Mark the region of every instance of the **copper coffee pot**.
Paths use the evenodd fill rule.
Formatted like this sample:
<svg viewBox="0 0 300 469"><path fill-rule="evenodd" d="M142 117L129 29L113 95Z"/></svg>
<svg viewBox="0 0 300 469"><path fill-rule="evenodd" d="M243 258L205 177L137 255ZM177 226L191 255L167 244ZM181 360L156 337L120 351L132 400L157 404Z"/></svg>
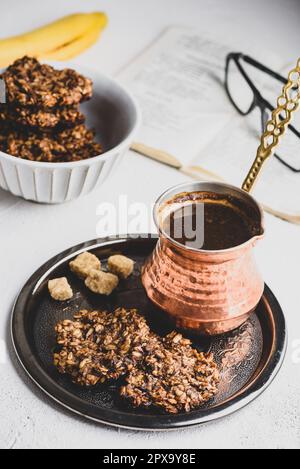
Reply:
<svg viewBox="0 0 300 469"><path fill-rule="evenodd" d="M261 139L256 158L241 189L226 184L199 182L182 185L168 190L157 201L154 211L154 217L159 233L159 240L155 250L144 266L142 273L142 282L150 299L173 318L178 327L210 335L223 333L235 329L245 322L252 313L260 300L264 289L264 283L255 263L253 249L255 245L264 235L263 216L262 209L249 193L253 186L265 162L272 154L291 119L293 113L298 107L300 99L300 58L297 67L290 72L287 83L284 87L282 94L278 99L278 108L272 112L272 116ZM196 202L197 196L204 192L213 193L224 199L233 198L245 214L250 214L255 229L251 238L243 244L227 249L212 251L188 247L173 239L164 229L164 221L174 205Z"/></svg>

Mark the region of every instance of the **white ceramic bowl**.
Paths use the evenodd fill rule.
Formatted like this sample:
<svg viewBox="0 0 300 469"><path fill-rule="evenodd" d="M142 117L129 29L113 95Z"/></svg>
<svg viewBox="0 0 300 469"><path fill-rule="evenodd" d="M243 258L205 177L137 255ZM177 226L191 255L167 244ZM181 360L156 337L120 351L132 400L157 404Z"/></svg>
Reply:
<svg viewBox="0 0 300 469"><path fill-rule="evenodd" d="M92 70L78 66L70 65L79 72L93 79L94 85L93 99L81 106L87 118L87 125L95 129L97 138L103 146L104 154L82 161L67 163L54 163L34 162L22 159L0 152L0 187L19 197L40 203L56 204L65 202L82 196L100 187L104 180L108 178L132 143L140 121L140 115L136 103L129 93L114 80ZM58 64L54 64L58 69L71 64Z"/></svg>

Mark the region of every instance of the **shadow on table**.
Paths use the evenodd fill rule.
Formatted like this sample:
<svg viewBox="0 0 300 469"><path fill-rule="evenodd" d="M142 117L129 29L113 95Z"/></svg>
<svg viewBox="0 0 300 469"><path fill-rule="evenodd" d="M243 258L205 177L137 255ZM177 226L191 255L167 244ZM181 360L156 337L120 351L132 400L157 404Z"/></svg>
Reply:
<svg viewBox="0 0 300 469"><path fill-rule="evenodd" d="M5 211L9 209L14 206L21 201L21 199L8 192L3 190L4 189L0 189L0 213Z"/></svg>

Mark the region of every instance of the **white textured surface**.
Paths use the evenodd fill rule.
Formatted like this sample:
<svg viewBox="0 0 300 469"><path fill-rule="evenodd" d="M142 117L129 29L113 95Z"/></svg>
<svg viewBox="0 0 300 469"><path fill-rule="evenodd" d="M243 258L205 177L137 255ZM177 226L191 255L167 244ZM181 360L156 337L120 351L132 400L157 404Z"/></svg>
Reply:
<svg viewBox="0 0 300 469"><path fill-rule="evenodd" d="M168 433L142 433L107 428L86 422L62 410L54 405L33 386L18 365L11 349L8 328L9 315L16 294L31 273L49 258L64 249L79 242L96 237L96 208L101 201L117 202L118 193L127 194L131 202L140 201L150 204L167 186L186 181L185 177L168 168L129 153L115 175L100 189L83 199L60 206L41 206L20 200L4 192L0 191L0 239L1 243L0 282L1 311L0 334L0 447L7 448L186 448L300 448L300 364L296 346L300 347L300 291L299 287L300 269L300 228L266 216L267 239L258 247L258 260L266 281L276 294L283 307L288 321L290 340L288 353L282 372L266 393L245 409L223 420L198 428ZM97 66L106 73L113 73L145 46L167 25L176 23L193 25L222 39L229 34L236 40L236 49L251 52L251 44L269 42L271 47L286 59L296 59L299 49L299 23L300 5L297 0L253 0L249 2L237 0L150 0L94 0L80 1L54 0L50 2L9 0L1 0L1 36L5 36L50 20L68 12L103 8L108 12L111 20L109 28L98 45L77 60L83 64ZM8 343L9 355L3 353L4 341Z"/></svg>

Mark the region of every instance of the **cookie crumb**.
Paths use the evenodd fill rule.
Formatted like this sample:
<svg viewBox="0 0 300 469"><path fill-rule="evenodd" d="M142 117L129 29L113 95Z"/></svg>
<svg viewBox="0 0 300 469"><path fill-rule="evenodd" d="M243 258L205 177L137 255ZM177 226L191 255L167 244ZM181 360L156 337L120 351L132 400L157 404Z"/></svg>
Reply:
<svg viewBox="0 0 300 469"><path fill-rule="evenodd" d="M92 270L89 274L85 281L85 285L93 292L98 294L105 295L109 296L118 285L119 281L118 277L112 273L108 273L98 270Z"/></svg>
<svg viewBox="0 0 300 469"><path fill-rule="evenodd" d="M89 273L93 270L99 270L100 272L101 267L101 263L100 261L95 255L88 252L84 252L76 257L74 260L69 263L70 268L72 272L79 276L80 278L85 279L89 276Z"/></svg>
<svg viewBox="0 0 300 469"><path fill-rule="evenodd" d="M65 301L71 299L73 296L73 292L71 286L70 286L66 277L62 277L62 278L53 279L48 282L48 289L51 296L54 300L61 301Z"/></svg>
<svg viewBox="0 0 300 469"><path fill-rule="evenodd" d="M127 257L122 255L114 255L108 258L108 267L109 271L121 278L124 279L128 278L132 273L134 268L134 261Z"/></svg>

